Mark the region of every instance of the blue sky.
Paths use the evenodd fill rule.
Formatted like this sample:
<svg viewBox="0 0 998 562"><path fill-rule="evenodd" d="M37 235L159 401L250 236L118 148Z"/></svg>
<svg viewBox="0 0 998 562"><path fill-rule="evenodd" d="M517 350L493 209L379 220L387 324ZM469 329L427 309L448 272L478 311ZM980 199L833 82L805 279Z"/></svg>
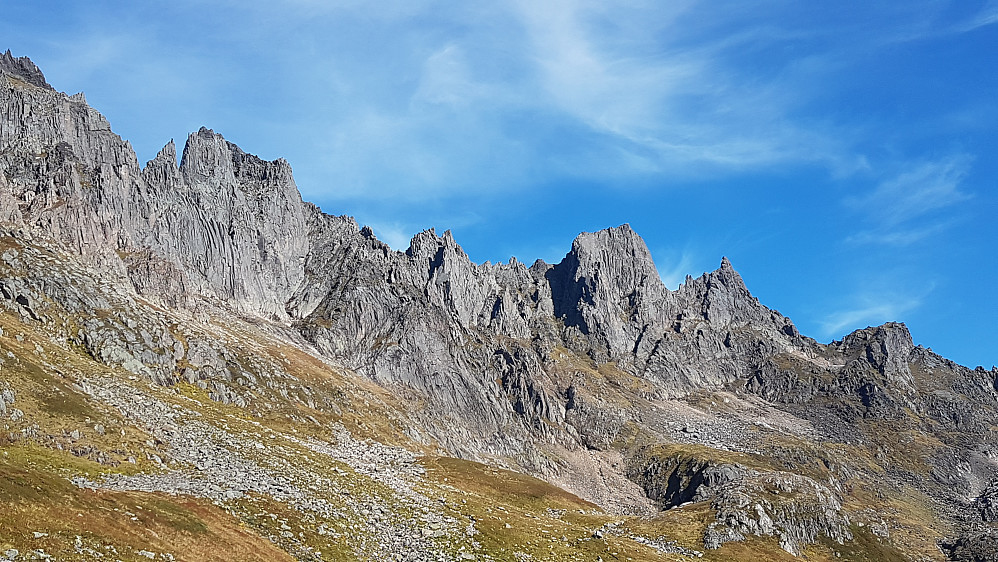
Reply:
<svg viewBox="0 0 998 562"><path fill-rule="evenodd" d="M576 234L629 222L645 239L668 286L716 267L725 254L763 303L791 317L803 333L825 342L867 325L904 320L918 342L967 366L998 364L998 158L998 3L992 0L867 2L494 0L489 2L359 1L70 2L7 0L0 18L1 47L33 59L59 91L83 91L145 162L172 137L179 141L204 124L254 154L290 160L303 196L333 214L351 214L399 250L419 229L450 229L475 261L560 261Z"/></svg>

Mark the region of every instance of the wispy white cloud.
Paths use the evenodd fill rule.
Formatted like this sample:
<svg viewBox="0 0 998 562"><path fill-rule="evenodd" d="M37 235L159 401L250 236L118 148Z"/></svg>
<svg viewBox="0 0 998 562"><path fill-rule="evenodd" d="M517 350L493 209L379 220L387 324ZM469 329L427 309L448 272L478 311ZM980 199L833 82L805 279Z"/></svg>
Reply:
<svg viewBox="0 0 998 562"><path fill-rule="evenodd" d="M370 225L376 236L380 240L388 244L392 249L403 251L407 249L412 237L416 233L398 223L380 223Z"/></svg>
<svg viewBox="0 0 998 562"><path fill-rule="evenodd" d="M851 198L846 202L853 210L865 217L868 227L848 237L847 241L857 243L874 243L890 245L907 245L943 231L953 224L953 217L943 215L949 209L970 199L971 195L961 190L961 183L967 174L971 160L967 155L960 154L938 160L913 163L904 166L899 173L879 183L873 191L865 196Z"/></svg>
<svg viewBox="0 0 998 562"><path fill-rule="evenodd" d="M868 326L874 326L893 321L902 321L921 306L936 286L932 281L920 284L898 280L894 274L882 272L875 277L865 279L865 286L841 301L847 305L827 313L819 323L819 337L824 339L841 338L846 332Z"/></svg>
<svg viewBox="0 0 998 562"><path fill-rule="evenodd" d="M677 252L668 252L662 251L656 252L655 260L659 275L662 281L667 288L674 290L685 281L687 275L698 275L697 266L701 261L697 255L688 249Z"/></svg>
<svg viewBox="0 0 998 562"><path fill-rule="evenodd" d="M850 149L850 130L833 123L803 122L793 117L801 86L818 66L797 65L788 72L752 73L734 61L742 50L774 46L808 35L808 30L784 29L760 17L754 24L716 31L710 22L737 20L742 9L692 1L668 3L567 0L545 3L511 0L480 8L447 9L429 1L406 7L406 21L367 14L349 1L318 9L316 19L330 26L329 34L365 38L357 29L370 29L371 50L364 53L311 45L321 55L329 83L350 85L331 93L316 124L321 129L306 133L326 152L302 160L323 162L318 172L340 181L330 197L390 196L413 200L453 196L473 187L483 193L510 193L555 180L581 179L627 185L636 177L706 178L783 163L818 163L838 173L854 173L863 157ZM310 176L300 184L308 191Z"/></svg>
<svg viewBox="0 0 998 562"><path fill-rule="evenodd" d="M960 190L960 183L967 173L970 161L966 155L956 155L941 160L924 162L907 166L900 174L883 182L869 195L857 200L854 204L863 207L867 213L887 225L894 226L967 200L970 196Z"/></svg>
<svg viewBox="0 0 998 562"><path fill-rule="evenodd" d="M861 231L846 238L846 242L857 244L874 244L886 246L908 246L925 240L946 230L953 225L953 220L915 225L899 230L894 230L887 228Z"/></svg>
<svg viewBox="0 0 998 562"><path fill-rule="evenodd" d="M218 56L208 56L165 31L169 21L198 5L184 0L160 20L135 16L124 27L136 30L120 36L94 24L70 41L83 45L79 57L67 56L65 67L83 72L126 65L148 86L131 97L172 95L183 99L188 114L228 135L228 128L200 115L226 115L241 129L251 121L267 132L271 146L245 148L291 159L303 190L311 197L424 200L459 195L471 188L492 195L520 192L554 181L582 179L627 186L645 178L711 178L786 164L818 164L843 177L875 165L855 146L870 133L857 124L800 110L815 96L814 87L835 63L843 44L861 52L870 33L843 25L798 25L780 16L782 8L766 1L728 4L689 0L673 2L568 0L451 4L419 0L381 2L376 9L356 0L296 0L278 5L257 0L197 8L203 17L183 30L210 38ZM836 33L846 36L833 46L809 45L798 54L769 57L773 66L760 69L746 63L745 52L788 53L813 39ZM989 25L998 12L993 1L976 16L975 25ZM257 108L246 97L266 97L265 110L237 116L235 108ZM247 79L247 73L257 80L252 92L231 88ZM273 100L284 106L279 115L272 114Z"/></svg>
<svg viewBox="0 0 998 562"><path fill-rule="evenodd" d="M990 0L969 15L962 16L953 16L954 7L969 8L970 3L945 0L932 0L919 6L901 4L893 5L888 4L887 10L891 25L883 25L882 21L871 19L867 24L872 26L868 45L879 46L943 38L966 33L998 23L998 1Z"/></svg>
<svg viewBox="0 0 998 562"><path fill-rule="evenodd" d="M954 30L958 32L967 32L998 23L998 1L994 0L990 0L972 17L968 20L955 25Z"/></svg>
<svg viewBox="0 0 998 562"><path fill-rule="evenodd" d="M878 325L892 321L900 321L904 315L918 307L922 303L918 298L909 300L894 300L889 302L868 300L866 303L854 308L837 311L827 316L821 324L822 339L838 338L842 337L847 329L851 330L864 325Z"/></svg>
<svg viewBox="0 0 998 562"><path fill-rule="evenodd" d="M621 35L631 28L628 20L638 15L624 7L618 6L615 22L622 27L615 30L598 29L596 20L606 13L591 3L563 0L549 3L521 2L517 4L531 41L526 55L535 62L539 85L555 106L597 130L637 140L658 128L654 118L670 112L670 98L682 92L707 86L695 79L704 75L703 60L681 53L668 55L632 39L624 50L620 48ZM655 14L668 22L675 14Z"/></svg>
<svg viewBox="0 0 998 562"><path fill-rule="evenodd" d="M485 84L478 82L474 79L464 50L460 45L451 43L432 53L424 62L419 84L411 99L412 104L440 104L456 107L463 107L473 104L482 99L493 97Z"/></svg>
<svg viewBox="0 0 998 562"><path fill-rule="evenodd" d="M536 63L537 82L544 99L557 110L608 138L608 152L626 156L610 159L619 166L618 173L662 171L696 175L704 171L703 166L729 170L795 160L818 161L840 158L829 152L839 142L787 118L793 96L777 82L742 77L729 63L730 51L748 45L773 42L783 34L771 28L718 35L706 41L682 42L691 22L694 8L710 13L700 16L707 21L714 15L704 4L693 2L670 3L667 8L640 3L613 6L611 19L604 4L571 0L552 3L520 2L517 6L531 41L527 56Z"/></svg>
<svg viewBox="0 0 998 562"><path fill-rule="evenodd" d="M362 2L297 0L280 6L260 1L222 4L217 10L205 10L204 24L220 48L256 58L258 64L230 67L221 60L196 60L183 47L168 49L161 36L155 51L132 38L99 48L100 34L93 33L91 64L108 66L138 47L158 62L146 68L176 70L142 80L152 93L167 91L216 116L236 108L226 82L241 82L247 69L256 69L261 86L250 95L289 101L279 116L261 111L251 118L272 134L273 146L244 148L290 158L306 196L330 199L400 198L412 201L453 197L473 188L484 195L512 194L551 181L582 179L621 185L646 185L632 180L652 177L709 178L784 164L817 164L846 177L869 164L854 146L864 133L850 123L800 118L799 107L807 102L812 78L826 71L833 56L820 50L779 60L776 67L759 73L740 64L745 51L784 48L828 31L782 23L766 2L723 6L692 0L677 2L562 0L543 2L506 0L486 5L444 5L436 1L386 2L374 10ZM290 134L296 137L288 155L281 150ZM232 24L218 27L223 18L232 18ZM238 107L253 107L240 97ZM165 59L172 52L181 62Z"/></svg>

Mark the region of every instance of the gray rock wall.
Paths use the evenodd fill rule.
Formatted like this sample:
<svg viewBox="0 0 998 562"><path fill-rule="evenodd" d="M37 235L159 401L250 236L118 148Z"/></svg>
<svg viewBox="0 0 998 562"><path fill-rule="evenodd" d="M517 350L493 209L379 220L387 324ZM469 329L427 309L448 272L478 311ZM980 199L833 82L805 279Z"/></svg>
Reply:
<svg viewBox="0 0 998 562"><path fill-rule="evenodd" d="M799 335L789 320L757 303L726 258L718 269L669 292L663 285L644 241L627 225L579 236L560 264L474 264L448 232L416 234L406 252L393 251L348 217L333 217L302 201L286 161L261 161L205 127L188 137L179 166L173 141L141 169L131 148L81 96L69 97L50 88L30 61L6 57L1 64L3 128L0 132L0 219L55 238L82 255L109 262L128 277L136 293L174 307L224 306L239 312L291 322L319 351L385 386L426 398L431 436L490 453L508 454L537 434L588 446L606 447L627 418L579 388L568 398L570 383L558 369L555 350L563 349L597 365L611 361L630 373L654 382L657 396L679 396L749 377L766 358L781 352L815 353L816 343ZM454 440L453 427L462 427L475 438ZM903 369L891 350L884 368ZM602 420L599 432L583 426L584 420Z"/></svg>
<svg viewBox="0 0 998 562"><path fill-rule="evenodd" d="M287 162L257 159L206 127L188 136L179 165L173 141L142 168L131 147L82 96L55 92L33 62L0 54L0 222L12 246L1 253L0 303L25 321L51 324L63 317L63 336L97 359L168 386L182 380L207 390L216 400L241 405L278 378L285 399L295 376L252 352L176 333L164 314L147 314L149 301L201 319L243 315L275 337L308 344L326 358L368 377L412 405L410 434L462 457L500 459L543 476L571 470L566 457L592 450L592 459L627 453L626 440L664 435L673 422L657 407L660 400L728 389L747 401L761 398L810 424L822 439L851 446L914 424L938 441L917 484L938 500L971 508L975 519L993 520L997 474L992 434L998 408L998 370L966 369L914 344L906 326L896 323L864 329L824 346L800 334L790 320L756 300L729 261L671 291L663 285L644 241L627 225L579 235L560 263L474 264L450 234L428 230L415 235L405 252L394 251L351 218L331 216L302 201ZM850 532L836 491L806 476L691 463L682 469L631 457L628 474L664 506L709 499L720 517L704 541L712 546L750 534L775 535L790 553L821 536L846 541ZM624 471L617 465L592 461L589 486L601 471ZM900 481L912 482L912 474L887 472Z"/></svg>
<svg viewBox="0 0 998 562"><path fill-rule="evenodd" d="M0 220L30 226L87 256L116 251L123 257L150 250L161 260L175 265L153 264L149 254L136 259L130 271L138 289L152 297L164 296L171 303L190 302L181 296L192 294L232 306L240 311L282 319L288 318L284 304L302 281L305 256L309 249L308 214L315 210L302 202L286 161L266 162L239 149L206 128L190 135L179 169L172 141L144 169L140 167L130 145L112 132L106 119L86 104L82 96L69 96L55 91L32 73L30 61L4 57L0 78ZM170 278L181 272L183 279Z"/></svg>

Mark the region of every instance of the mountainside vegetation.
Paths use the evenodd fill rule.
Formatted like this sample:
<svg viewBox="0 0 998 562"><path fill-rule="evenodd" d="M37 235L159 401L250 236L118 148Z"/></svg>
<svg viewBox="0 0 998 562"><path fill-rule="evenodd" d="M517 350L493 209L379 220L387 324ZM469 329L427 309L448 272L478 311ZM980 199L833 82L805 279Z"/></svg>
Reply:
<svg viewBox="0 0 998 562"><path fill-rule="evenodd" d="M349 216L330 216L301 199L287 161L261 161L205 127L189 136L179 161L172 141L146 166L81 94L68 96L53 89L30 59L0 54L0 420L0 560L503 560L998 560L998 369L968 369L915 344L903 323L887 323L824 345L799 333L791 320L758 302L729 261L672 291L663 285L644 241L627 225L579 235L560 263L473 264L449 231L417 233L406 252L394 251Z"/></svg>

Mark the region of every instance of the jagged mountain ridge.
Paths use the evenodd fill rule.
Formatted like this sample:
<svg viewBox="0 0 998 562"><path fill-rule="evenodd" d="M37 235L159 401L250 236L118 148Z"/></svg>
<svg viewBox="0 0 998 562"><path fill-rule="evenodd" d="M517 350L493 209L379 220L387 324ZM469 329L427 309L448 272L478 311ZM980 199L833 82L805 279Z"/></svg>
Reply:
<svg viewBox="0 0 998 562"><path fill-rule="evenodd" d="M43 97L58 114L68 115L54 124L8 117L4 138L21 140L18 150L46 154L35 170L15 171L10 182L14 197L7 199L5 221L40 226L83 254L99 256L111 249L123 255L122 261L138 294L176 306L195 297L215 300L243 312L294 322L322 350L382 383L401 382L426 392L439 363L488 363L491 357L461 357L460 341L444 338L451 322L477 337L529 339L534 331L550 332L552 318L564 321L565 334L549 334L549 346L556 340L573 341L600 363L612 360L627 363L636 374L657 374L656 364L682 365L675 353L662 347L662 333L692 328L690 317L717 326L761 320L774 325L770 332L785 346L795 345L786 333L797 335L789 321L757 304L726 260L720 270L671 292L662 285L645 244L628 226L579 237L560 265L536 264L529 270L520 263L474 265L448 233L423 232L415 237L406 253L393 252L349 218L328 216L301 200L286 161L260 161L205 127L189 136L178 168L173 141L141 169L130 146L112 132L104 119L81 100L60 95L49 88L16 90L14 104L24 107ZM707 377L704 353L696 343L679 354L690 359L670 391L681 395L700 385L729 382L738 365L730 359ZM447 397L446 404L466 402L466 413L497 410L493 391L466 389ZM399 346L409 359L401 362L393 349L366 352L376 340L399 341L417 336L430 339ZM55 174L65 184L33 193L33 181ZM428 356L412 360L425 350L449 350L443 357ZM508 421L510 412L502 412L485 433ZM470 384L457 373L449 373L454 388ZM395 293L424 294L406 305ZM706 354L717 355L725 346L712 340ZM395 318L418 324L410 329L386 322ZM551 401L540 394L528 400Z"/></svg>
<svg viewBox="0 0 998 562"><path fill-rule="evenodd" d="M985 412L994 412L998 371L968 370L913 344L905 326L896 323L860 331L826 346L800 335L790 320L758 303L726 258L719 269L670 291L662 285L643 240L627 226L580 235L560 264L473 264L449 233L423 232L414 237L407 252L395 252L349 218L328 216L301 199L286 161L260 161L206 128L189 135L179 167L172 141L142 169L130 147L82 97L56 93L33 64L8 53L1 58L0 221L15 228L18 239L51 238L90 264L124 280L136 295L161 306L197 311L231 310L288 327L322 355L400 394L426 402L409 413L420 429L407 432L417 441L438 444L452 454L509 464L545 476L609 507L639 509L639 498L613 503L613 496L636 493L592 488L596 472L626 473L649 498L664 498L651 466L685 471L687 464L670 465L647 449L657 441L674 439L661 403L724 390L750 400L760 397L813 426L815 434L832 441L870 440L859 430L838 426L866 419L893 422L913 412L947 443L938 455L993 457ZM195 380L213 379L212 370L186 353L155 353L181 343L165 330L139 352L110 353L115 335L86 330L75 335L94 355L168 386L188 375ZM784 536L784 549L794 552L823 533L836 540L852 537L840 515L804 521L813 528L802 532L791 515L783 528L745 520L740 508L719 506L734 511L734 527L710 535L717 546L747 533ZM994 461L977 462L964 473L940 461L939 481L965 499L979 498L981 484L994 480ZM223 379L215 388L217 398L242 404L252 400L241 385ZM736 471L713 488L734 482L784 482L770 473ZM724 448L747 447L734 431L713 443ZM683 494L723 502L724 494L709 495L710 485ZM813 480L816 499L843 493ZM233 369L224 361L212 368L225 379ZM24 291L11 286L6 292L14 302ZM38 291L52 299L52 279ZM613 468L622 453L630 466ZM837 498L829 509L841 512Z"/></svg>

